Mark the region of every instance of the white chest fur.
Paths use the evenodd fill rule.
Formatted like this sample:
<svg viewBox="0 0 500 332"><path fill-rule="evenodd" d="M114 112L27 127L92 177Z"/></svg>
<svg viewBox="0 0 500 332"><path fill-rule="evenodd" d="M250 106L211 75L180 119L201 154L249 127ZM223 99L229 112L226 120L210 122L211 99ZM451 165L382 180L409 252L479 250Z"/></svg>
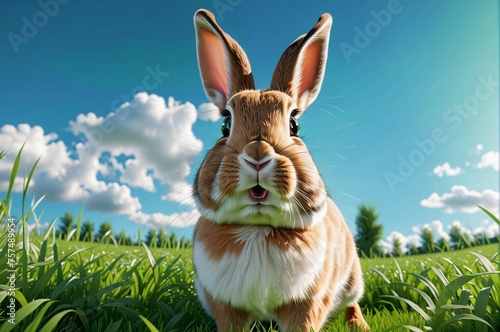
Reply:
<svg viewBox="0 0 500 332"><path fill-rule="evenodd" d="M245 226L235 231L239 241L244 244L242 251L238 254L233 252L227 253L218 260L213 260L207 254L203 243L196 243L194 247L194 258L198 276L196 283L197 289L203 303L203 289L209 292L214 298L247 310L263 318L272 316L273 311L282 304L294 299L306 298L308 290L323 268L326 252L326 236L316 243L311 249L303 248L299 250L290 249L284 251L267 239L268 236L272 236L273 229L269 227L255 226Z"/></svg>

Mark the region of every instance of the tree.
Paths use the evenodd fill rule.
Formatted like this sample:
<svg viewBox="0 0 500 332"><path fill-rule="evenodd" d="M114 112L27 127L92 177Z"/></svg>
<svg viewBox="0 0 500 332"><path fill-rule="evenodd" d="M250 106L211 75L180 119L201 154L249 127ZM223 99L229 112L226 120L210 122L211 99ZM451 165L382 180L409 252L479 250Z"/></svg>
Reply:
<svg viewBox="0 0 500 332"><path fill-rule="evenodd" d="M122 230L118 235L117 233L116 238L118 238L118 244L121 245L132 245L132 239L126 234L125 230Z"/></svg>
<svg viewBox="0 0 500 332"><path fill-rule="evenodd" d="M392 254L394 257L398 257L403 256L402 244L401 240L399 236L394 236L393 241L393 250Z"/></svg>
<svg viewBox="0 0 500 332"><path fill-rule="evenodd" d="M98 231L96 235L96 240L98 241L102 241L103 238L108 234L112 234L112 226L110 222L109 221L105 221L105 222L101 224Z"/></svg>
<svg viewBox="0 0 500 332"><path fill-rule="evenodd" d="M446 238L443 237L439 239L437 243L437 247L443 252L447 252L450 251L450 247L449 243L446 239Z"/></svg>
<svg viewBox="0 0 500 332"><path fill-rule="evenodd" d="M91 242L95 241L94 240L94 234L93 236L94 230L94 224L89 220L87 220L82 226L82 231L80 235L80 241Z"/></svg>
<svg viewBox="0 0 500 332"><path fill-rule="evenodd" d="M466 236L462 231L461 226L458 222L453 222L451 226L449 234L450 236L450 240L454 245L457 250L459 249L463 249L467 247L467 241L468 243Z"/></svg>
<svg viewBox="0 0 500 332"><path fill-rule="evenodd" d="M150 229L147 234L146 237L145 243L150 247L157 247L157 231L153 229Z"/></svg>
<svg viewBox="0 0 500 332"><path fill-rule="evenodd" d="M59 228L57 232L57 236L61 237L63 239L67 239L73 227L74 220L74 216L69 212L66 212L62 218L60 219L60 223Z"/></svg>
<svg viewBox="0 0 500 332"><path fill-rule="evenodd" d="M372 205L368 206L362 204L359 208L358 214L356 218L356 222L357 234L355 239L360 257L364 255L370 257L375 256L379 256L383 253L378 243L382 240L383 225L376 224L379 217L379 215L375 210L375 206Z"/></svg>
<svg viewBox="0 0 500 332"><path fill-rule="evenodd" d="M176 233L174 232L170 237L171 248L175 248L178 249L180 248Z"/></svg>
<svg viewBox="0 0 500 332"><path fill-rule="evenodd" d="M138 236L137 245L140 246L142 245L142 230L139 226L138 231Z"/></svg>
<svg viewBox="0 0 500 332"><path fill-rule="evenodd" d="M170 248L170 240L168 235L164 227L160 227L157 236L157 242L161 248Z"/></svg>
<svg viewBox="0 0 500 332"><path fill-rule="evenodd" d="M417 255L419 254L419 250L416 244L412 244L409 249L409 254L412 255Z"/></svg>
<svg viewBox="0 0 500 332"><path fill-rule="evenodd" d="M424 227L421 235L423 243L423 252L426 253L433 253L434 251L435 246L434 241L434 235L432 229L429 227Z"/></svg>
<svg viewBox="0 0 500 332"><path fill-rule="evenodd" d="M492 243L491 241L485 233L481 234L479 234L473 235L473 240L472 242L474 246L477 246L490 244Z"/></svg>
<svg viewBox="0 0 500 332"><path fill-rule="evenodd" d="M183 249L188 248L189 244L189 242L184 235L183 235L179 241L180 243L180 248Z"/></svg>

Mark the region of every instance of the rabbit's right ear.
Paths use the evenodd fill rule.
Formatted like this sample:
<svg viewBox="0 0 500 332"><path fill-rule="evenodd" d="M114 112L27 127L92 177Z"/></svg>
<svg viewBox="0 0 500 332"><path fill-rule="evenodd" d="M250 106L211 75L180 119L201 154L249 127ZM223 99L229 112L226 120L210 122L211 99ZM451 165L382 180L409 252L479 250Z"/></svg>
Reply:
<svg viewBox="0 0 500 332"><path fill-rule="evenodd" d="M330 31L332 23L332 18L330 14L324 13L319 19L316 25L310 30L308 34L302 36L295 40L285 51L279 61L273 75L271 83L271 89L285 92L295 100L298 110L297 117L315 100L319 93L325 72Z"/></svg>
<svg viewBox="0 0 500 332"><path fill-rule="evenodd" d="M206 95L220 110L226 109L226 103L231 96L242 90L255 88L250 64L245 53L239 45L217 25L213 14L206 10L202 9L197 11L194 17L194 22L196 33L197 55L200 72Z"/></svg>

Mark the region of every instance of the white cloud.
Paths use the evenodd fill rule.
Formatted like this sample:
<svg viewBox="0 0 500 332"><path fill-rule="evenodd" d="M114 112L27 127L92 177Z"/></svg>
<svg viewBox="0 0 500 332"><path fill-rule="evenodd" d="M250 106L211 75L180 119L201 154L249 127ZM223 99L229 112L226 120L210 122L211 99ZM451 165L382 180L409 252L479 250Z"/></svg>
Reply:
<svg viewBox="0 0 500 332"><path fill-rule="evenodd" d="M30 234L36 230L41 233L41 232L49 226L49 224L50 223L46 222L42 224L38 224L35 222L27 225L28 227L28 233ZM22 234L22 227L19 229Z"/></svg>
<svg viewBox="0 0 500 332"><path fill-rule="evenodd" d="M482 144L477 144L475 148L474 149L469 151L469 154L474 154L478 155L479 154L483 151L484 147Z"/></svg>
<svg viewBox="0 0 500 332"><path fill-rule="evenodd" d="M481 159L477 166L480 169L491 167L492 168L496 171L499 171L499 159L500 157L499 152L491 151L488 152L482 155Z"/></svg>
<svg viewBox="0 0 500 332"><path fill-rule="evenodd" d="M82 183L75 177L64 177L60 179L54 178L44 172L39 172L33 184L30 188L30 193L39 197L46 194L46 200L53 201L80 202L87 200L91 195L91 191L84 188Z"/></svg>
<svg viewBox="0 0 500 332"><path fill-rule="evenodd" d="M148 169L146 165L142 165L135 159L130 159L125 162L125 166L122 174L120 178L121 182L129 185L136 188L141 188L147 191L152 192L154 191L154 184L153 177L148 173Z"/></svg>
<svg viewBox="0 0 500 332"><path fill-rule="evenodd" d="M162 199L172 201L179 202L183 204L192 206L194 209L195 203L192 194L193 189L192 185L185 182L179 182L170 186L170 190L166 194L162 196Z"/></svg>
<svg viewBox="0 0 500 332"><path fill-rule="evenodd" d="M450 239L449 235L444 229L443 223L439 220L435 220L429 223L425 223L421 228L419 225L413 227L412 229L419 238L418 240L420 244L420 238L424 229L429 229L436 235L441 238L448 240ZM416 245L420 247L421 244Z"/></svg>
<svg viewBox="0 0 500 332"><path fill-rule="evenodd" d="M481 226L478 227L473 230L472 231L473 234L477 236L482 234L486 235L487 238L492 238L499 235L500 233L500 226L494 222L490 220L484 220Z"/></svg>
<svg viewBox="0 0 500 332"><path fill-rule="evenodd" d="M412 227L414 234L405 237L394 231L387 239L384 244L384 248L389 248L388 252L392 252L392 245L388 246L391 242L392 244L394 236L401 236L407 240L410 247L413 242L417 247L421 247L421 237L423 229L430 229L435 236L435 242L440 238L443 238L449 242L452 241L449 234L452 228L458 228L462 234L466 235L471 241L476 236L481 237L482 234L486 235L489 239L499 235L500 231L499 225L490 220L484 220L480 226L472 230L464 225L458 220L453 220L446 228L440 220L435 220L422 226L416 225Z"/></svg>
<svg viewBox="0 0 500 332"><path fill-rule="evenodd" d="M77 135L81 133L85 133L82 131L82 127L91 128L96 127L102 124L104 119L102 118L104 117L98 117L93 113L88 113L87 115L83 114L81 114L77 115L77 117L76 122L70 121L70 128L74 135Z"/></svg>
<svg viewBox="0 0 500 332"><path fill-rule="evenodd" d="M29 172L36 160L41 157L37 167L37 172L46 174L52 178L61 178L65 176L66 168L74 162L69 157L65 144L61 141L57 141L58 136L54 133L45 134L43 128L36 126L32 127L27 124L21 124L16 127L9 125L5 125L0 128L0 151L9 151L0 161L0 190L6 190L8 187L10 176L16 155L24 143L22 158L19 167L13 189L16 193L22 191L23 179ZM32 181L33 186L37 181L35 177Z"/></svg>
<svg viewBox="0 0 500 332"><path fill-rule="evenodd" d="M398 232L394 231L387 237L387 240L390 244L391 242L392 250L393 252L394 250L394 242L397 240L395 239L399 240L400 244L400 248L404 254L405 253L407 252L407 238L402 234Z"/></svg>
<svg viewBox="0 0 500 332"><path fill-rule="evenodd" d="M38 197L47 193L47 200L79 201L88 197L88 192L77 182L68 180L69 176L68 171L77 165L78 161L70 158L69 152L63 141L59 140L55 133L45 134L43 128L36 126L32 127L27 124L21 124L16 127L9 125L4 125L0 130L0 149L9 151L0 161L0 190L7 190L10 176L16 154L24 143L20 165L13 188L14 192L21 192L23 180L39 157L40 158L30 185L30 192Z"/></svg>
<svg viewBox="0 0 500 332"><path fill-rule="evenodd" d="M442 165L439 165L434 168L433 173L439 177L448 176L452 177L457 175L461 173L461 168L459 167L452 168L448 162L446 162Z"/></svg>
<svg viewBox="0 0 500 332"><path fill-rule="evenodd" d="M148 214L141 212L136 213L131 216L131 220L138 224L148 226L154 228L161 226L168 226L180 228L191 226L195 224L200 216L198 211L194 210L190 212L176 213L171 215L167 215L160 213L156 213Z"/></svg>
<svg viewBox="0 0 500 332"><path fill-rule="evenodd" d="M220 118L220 113L218 108L212 103L202 103L202 104L198 106L198 115L201 120L206 121L210 121L215 122L219 120Z"/></svg>
<svg viewBox="0 0 500 332"><path fill-rule="evenodd" d="M95 151L99 154L105 151L111 153L111 159L115 159L111 164L117 164L116 159L121 155L134 157L126 161L122 168L121 182L135 188L139 188L149 191L154 191L154 179L158 180L161 184L173 187L185 182L185 178L191 173L190 165L202 150L202 141L195 137L192 127L197 117L197 111L191 103L180 104L172 98L168 98L168 105L162 97L145 93L138 93L130 103L125 103L115 112L110 113L104 118L97 118L91 113L85 116L79 116L75 122L70 122L70 128L76 134L83 134L87 140L85 144L86 150L91 153ZM176 199L177 195L165 195L166 198Z"/></svg>
<svg viewBox="0 0 500 332"><path fill-rule="evenodd" d="M439 220L435 220L430 223L431 227L435 234L436 234L440 237L446 239L444 240L449 240L450 238L448 233L446 231L445 233L444 227L441 221Z"/></svg>
<svg viewBox="0 0 500 332"><path fill-rule="evenodd" d="M17 127L6 125L0 128L0 150L10 150L0 161L0 190L7 189L13 161L22 144L26 142L14 191L20 193L24 176L37 159L41 156L30 187L30 194L38 195L47 194L46 199L54 201L84 202L86 209L128 215L132 221L144 223L159 224L172 223L180 226L192 224L196 213L166 215L160 214L147 215L142 213L139 198L132 195L131 187L151 192L155 192L155 184L165 185L167 189L162 198L181 204L192 205L191 188L186 179L191 172L190 165L202 150L202 142L193 134L192 127L198 116L196 108L189 102L182 104L169 97L167 104L161 96L138 93L131 102L124 103L115 111L103 117L99 117L92 113L78 115L74 121L70 121L69 129L77 138L70 149L53 133L46 134L41 127L22 124Z"/></svg>
<svg viewBox="0 0 500 332"><path fill-rule="evenodd" d="M421 246L421 238L419 235L415 234L412 234L406 237L407 241L407 244L408 248L414 245L414 246L419 247Z"/></svg>
<svg viewBox="0 0 500 332"><path fill-rule="evenodd" d="M135 213L141 209L141 205L137 197L132 197L131 194L130 188L124 185L120 185L116 183L108 183L105 190L92 193L86 202L85 207L92 210L108 213L127 214L131 214Z"/></svg>
<svg viewBox="0 0 500 332"><path fill-rule="evenodd" d="M393 244L390 242L384 240L380 240L378 243L378 245L381 249L383 254L384 253L385 255L393 253Z"/></svg>
<svg viewBox="0 0 500 332"><path fill-rule="evenodd" d="M394 253L394 240L399 239L401 249L404 255L409 251L410 247L414 245L417 247L421 246L420 236L417 234L413 234L406 236L399 232L393 230L386 239L379 242L379 244L385 254Z"/></svg>
<svg viewBox="0 0 500 332"><path fill-rule="evenodd" d="M455 213L457 212L472 213L479 211L479 208L475 205L479 205L492 212L498 212L499 193L490 189L487 189L482 192L471 190L461 185L454 185L451 189L451 193L445 193L441 196L436 193L432 194L427 198L420 201L421 206L429 208L443 208L446 213Z"/></svg>

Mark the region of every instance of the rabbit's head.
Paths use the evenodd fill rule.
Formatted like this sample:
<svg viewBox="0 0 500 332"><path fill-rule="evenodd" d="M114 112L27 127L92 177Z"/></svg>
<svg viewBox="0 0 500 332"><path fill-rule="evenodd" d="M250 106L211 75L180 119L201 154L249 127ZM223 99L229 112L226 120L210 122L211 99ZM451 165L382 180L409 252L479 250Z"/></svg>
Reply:
<svg viewBox="0 0 500 332"><path fill-rule="evenodd" d="M329 14L323 14L311 31L295 40L286 50L279 61L273 75L270 88L256 91L250 64L244 51L235 41L218 26L212 13L200 9L195 16L198 63L204 88L208 97L217 107L223 117L222 136L209 151L197 175L194 186L194 194L198 209L203 217L220 224L251 225L265 225L290 228L310 228L322 219L327 211L327 196L324 184L314 163L304 143L299 136L298 118L316 98L319 92L325 71L329 36L332 19Z"/></svg>

